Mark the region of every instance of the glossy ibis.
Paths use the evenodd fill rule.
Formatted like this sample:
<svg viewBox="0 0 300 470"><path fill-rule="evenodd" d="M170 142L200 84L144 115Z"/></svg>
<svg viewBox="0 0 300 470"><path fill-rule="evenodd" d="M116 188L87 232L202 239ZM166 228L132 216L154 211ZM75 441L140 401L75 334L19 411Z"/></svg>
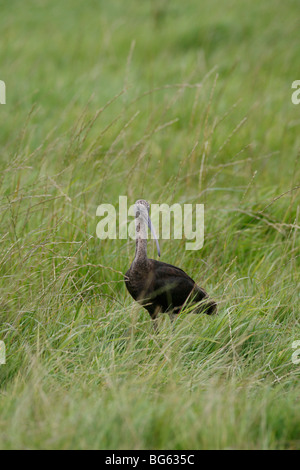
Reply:
<svg viewBox="0 0 300 470"><path fill-rule="evenodd" d="M125 280L126 286L131 296L143 306L149 313L153 321L155 331L157 331L157 317L159 313L168 313L172 322L186 304L197 304L193 313L199 313L214 314L217 310L217 306L215 302L209 299L208 295L205 290L199 287L184 271L170 264L147 258L147 230L150 229L154 236L156 243L159 257L160 255L160 250L157 238L149 214L150 207L147 201L143 200L138 200L135 204L135 214L136 246L135 257L130 268L125 275Z"/></svg>

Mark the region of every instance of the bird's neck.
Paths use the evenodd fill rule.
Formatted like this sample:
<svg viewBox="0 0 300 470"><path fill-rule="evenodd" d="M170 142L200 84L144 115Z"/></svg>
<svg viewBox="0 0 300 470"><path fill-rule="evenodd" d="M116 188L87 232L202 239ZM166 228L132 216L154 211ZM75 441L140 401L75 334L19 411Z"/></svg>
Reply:
<svg viewBox="0 0 300 470"><path fill-rule="evenodd" d="M139 220L137 217L136 222L136 247L134 263L139 263L141 262L144 263L148 261L147 254L147 229L146 225L143 220Z"/></svg>

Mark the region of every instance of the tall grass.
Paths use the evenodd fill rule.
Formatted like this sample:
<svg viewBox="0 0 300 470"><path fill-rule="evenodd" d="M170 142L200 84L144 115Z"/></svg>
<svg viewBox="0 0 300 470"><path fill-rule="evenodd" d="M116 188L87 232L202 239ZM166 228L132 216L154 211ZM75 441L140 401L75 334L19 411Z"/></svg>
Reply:
<svg viewBox="0 0 300 470"><path fill-rule="evenodd" d="M5 47L0 52L0 79L6 82L8 103L0 108L0 189L0 337L7 349L6 365L0 365L0 448L200 449L204 448L297 449L300 444L299 365L292 363L292 342L300 339L299 318L299 108L291 103L291 84L299 71L297 2L247 2L247 16L242 3L233 0L224 5L220 1L158 2L59 2L31 0L24 5L1 5L1 36ZM130 203L142 197L153 203L205 203L205 242L201 252L185 251L185 240L161 241L162 260L182 267L220 304L217 318L182 313L173 331L163 317L159 335L154 335L148 313L135 304L125 290L123 275L131 263L135 244L130 240L104 240L96 238L96 207L103 202L118 204L118 195L127 195ZM155 257L155 246L150 245L150 256Z"/></svg>

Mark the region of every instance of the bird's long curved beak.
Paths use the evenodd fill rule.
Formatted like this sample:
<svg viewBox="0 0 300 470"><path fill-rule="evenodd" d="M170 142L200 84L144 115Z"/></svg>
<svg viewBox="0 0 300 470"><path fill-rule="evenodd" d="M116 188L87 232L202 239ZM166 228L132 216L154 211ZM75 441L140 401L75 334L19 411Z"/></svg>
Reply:
<svg viewBox="0 0 300 470"><path fill-rule="evenodd" d="M159 244L154 227L152 223L149 214L148 217L148 226L154 237L156 244L159 258L161 255Z"/></svg>

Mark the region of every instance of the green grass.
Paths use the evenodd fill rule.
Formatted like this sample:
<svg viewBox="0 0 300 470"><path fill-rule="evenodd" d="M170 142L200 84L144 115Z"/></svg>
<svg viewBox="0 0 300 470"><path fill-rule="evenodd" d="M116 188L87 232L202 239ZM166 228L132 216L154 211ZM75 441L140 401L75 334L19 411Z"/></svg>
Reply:
<svg viewBox="0 0 300 470"><path fill-rule="evenodd" d="M0 106L0 340L5 342L7 353L6 365L0 365L0 448L199 449L300 449L299 364L292 364L292 342L300 339L299 314L299 192L300 107L291 104L292 82L300 77L298 1L255 1L247 2L210 0L129 2L27 0L27 4L13 1L1 4L0 78L7 86L6 106ZM182 314L172 332L167 319L162 319L160 333L155 337L147 312L137 306L125 290L122 275L130 265L134 251L133 240L100 240L96 238L97 205L106 202L118 205L118 195L127 195L129 204L142 197L153 203L205 203L205 242L201 252L185 251L185 240L161 241L162 260L182 267L219 303L219 316L211 317ZM155 245L150 244L150 255L155 257Z"/></svg>

